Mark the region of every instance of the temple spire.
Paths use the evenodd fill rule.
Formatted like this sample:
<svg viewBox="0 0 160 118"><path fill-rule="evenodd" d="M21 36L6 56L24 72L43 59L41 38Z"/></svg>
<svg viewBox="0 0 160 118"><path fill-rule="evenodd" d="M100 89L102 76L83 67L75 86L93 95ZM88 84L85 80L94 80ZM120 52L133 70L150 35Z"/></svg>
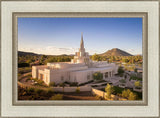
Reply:
<svg viewBox="0 0 160 118"><path fill-rule="evenodd" d="M81 38L80 49L84 49L84 45L83 38L83 31L81 34Z"/></svg>

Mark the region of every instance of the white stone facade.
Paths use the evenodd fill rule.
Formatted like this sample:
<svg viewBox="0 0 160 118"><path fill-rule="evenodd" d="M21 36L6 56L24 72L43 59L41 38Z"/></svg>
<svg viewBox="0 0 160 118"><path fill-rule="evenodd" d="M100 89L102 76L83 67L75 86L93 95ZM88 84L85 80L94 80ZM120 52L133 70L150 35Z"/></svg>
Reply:
<svg viewBox="0 0 160 118"><path fill-rule="evenodd" d="M49 85L50 82L61 83L65 82L65 81L69 82L73 82L84 83L93 79L92 77L94 72L99 72L103 73L103 79L108 78L113 76L117 73L117 69L118 67L113 63L109 64L105 61L97 62L92 61L89 57L89 54L86 52L85 51L83 39L83 34L81 37L81 42L79 52L76 52L74 57L75 58L70 61L72 62L61 62L51 63L47 63L47 65L33 66L32 67L32 76L33 78L37 78L42 80L47 84Z"/></svg>

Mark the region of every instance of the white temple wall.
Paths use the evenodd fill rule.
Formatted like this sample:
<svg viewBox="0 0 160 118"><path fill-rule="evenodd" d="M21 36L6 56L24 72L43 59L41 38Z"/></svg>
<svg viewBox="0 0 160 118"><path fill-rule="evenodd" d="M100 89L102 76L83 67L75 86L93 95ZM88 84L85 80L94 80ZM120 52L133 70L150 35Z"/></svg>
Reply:
<svg viewBox="0 0 160 118"><path fill-rule="evenodd" d="M50 82L55 82L57 84L58 83L62 83L68 80L69 76L68 72L66 71L58 71L60 72L56 71L50 71Z"/></svg>
<svg viewBox="0 0 160 118"><path fill-rule="evenodd" d="M50 70L49 69L45 69L44 72L45 72L44 77L44 81L48 86L50 82Z"/></svg>
<svg viewBox="0 0 160 118"><path fill-rule="evenodd" d="M37 70L36 66L32 66L32 77L34 78L38 78L38 68Z"/></svg>
<svg viewBox="0 0 160 118"><path fill-rule="evenodd" d="M88 81L92 80L92 72L90 71L85 70L87 71L78 71L72 72L70 73L71 81L72 82L78 82L80 85L80 83L84 83ZM87 78L87 76L90 76L90 78Z"/></svg>
<svg viewBox="0 0 160 118"><path fill-rule="evenodd" d="M42 66L32 66L32 77L34 78L38 78L38 70L40 69L44 69L48 66L44 65L40 65Z"/></svg>

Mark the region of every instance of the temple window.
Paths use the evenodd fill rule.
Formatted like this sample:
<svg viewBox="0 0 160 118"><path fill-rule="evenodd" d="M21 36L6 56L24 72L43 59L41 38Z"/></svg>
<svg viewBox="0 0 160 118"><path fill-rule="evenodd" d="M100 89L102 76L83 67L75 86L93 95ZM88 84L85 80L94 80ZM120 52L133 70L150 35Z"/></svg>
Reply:
<svg viewBox="0 0 160 118"><path fill-rule="evenodd" d="M90 75L87 75L87 80L91 79L90 78Z"/></svg>
<svg viewBox="0 0 160 118"><path fill-rule="evenodd" d="M64 77L62 75L61 78L62 82L64 79Z"/></svg>
<svg viewBox="0 0 160 118"><path fill-rule="evenodd" d="M108 78L108 72L105 73L105 78Z"/></svg>
<svg viewBox="0 0 160 118"><path fill-rule="evenodd" d="M74 82L77 82L76 77L75 75Z"/></svg>
<svg viewBox="0 0 160 118"><path fill-rule="evenodd" d="M69 76L69 82L70 80L70 74Z"/></svg>

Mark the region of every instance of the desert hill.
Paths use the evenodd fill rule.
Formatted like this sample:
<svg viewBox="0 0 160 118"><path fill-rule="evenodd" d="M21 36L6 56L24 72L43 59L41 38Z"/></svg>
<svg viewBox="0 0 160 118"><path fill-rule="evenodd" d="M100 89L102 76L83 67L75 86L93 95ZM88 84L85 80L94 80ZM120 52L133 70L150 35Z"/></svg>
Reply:
<svg viewBox="0 0 160 118"><path fill-rule="evenodd" d="M35 53L29 52L18 51L18 55L20 56L24 56L28 55L35 56L40 55Z"/></svg>
<svg viewBox="0 0 160 118"><path fill-rule="evenodd" d="M134 56L130 54L129 53L124 51L117 48L112 48L114 49L109 50L104 53L100 54L102 56Z"/></svg>

